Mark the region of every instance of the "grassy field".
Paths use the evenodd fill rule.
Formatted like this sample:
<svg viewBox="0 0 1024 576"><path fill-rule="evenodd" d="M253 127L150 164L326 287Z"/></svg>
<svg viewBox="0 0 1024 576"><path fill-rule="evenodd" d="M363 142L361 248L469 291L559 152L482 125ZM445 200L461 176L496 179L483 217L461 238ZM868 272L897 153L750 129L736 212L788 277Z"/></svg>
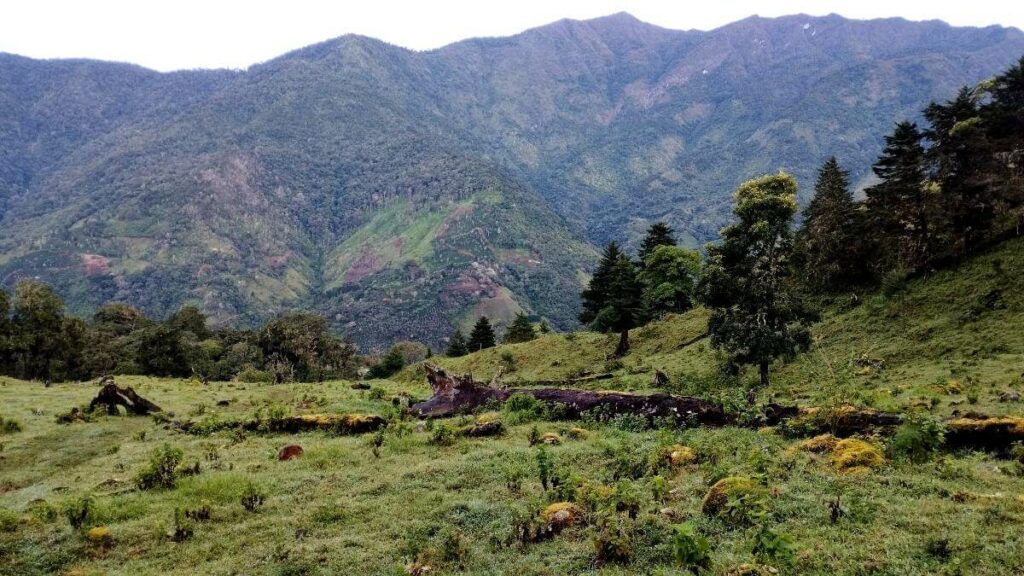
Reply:
<svg viewBox="0 0 1024 576"><path fill-rule="evenodd" d="M817 451L773 428L646 428L634 420L558 422L529 406L477 416L503 420L507 431L501 437L467 438L449 433L472 422L471 416L428 423L396 418L380 436L219 431L204 435L184 433L153 417L95 416L92 421L58 425L54 417L86 403L98 392L95 384L42 384L0 379L0 416L20 424L0 433L0 574L408 574L429 565L429 574L690 574L677 555L689 540L675 536L678 524L690 525L709 543L709 574L798 574L1024 574L1024 471L1016 461L988 453L946 450L915 464L893 452L891 438L864 437L884 457L847 470L840 450ZM958 269L868 295L852 309L839 297L816 329L816 350L775 368L773 385L758 395L807 405L854 404L946 416L957 410L1021 415L1023 405L1006 394L1023 391L1024 351L1024 244L1017 240ZM508 383L611 371L616 377L592 383L595 387L645 391L656 368L668 373L672 391L728 400L742 397L749 374L735 380L719 378L715 354L704 339L683 347L703 331L706 312L697 310L633 332L634 351L620 362L605 360L615 341L598 334L556 335L440 362L483 379L505 364ZM274 385L118 377L180 419L199 422L250 418L255 414L362 413L396 416L392 399L402 394L424 399L430 393L418 367L409 367L392 381L376 381L371 390L353 390L350 382ZM165 443L183 452L182 468L199 462L199 474L179 476L173 488L140 490L135 479ZM546 505L572 500L574 525L548 538L516 538L518 528L538 525ZM749 477L750 495L731 498L724 514L701 513L706 493L722 477ZM73 529L64 513L90 494L93 505L80 527ZM694 450L695 461L666 462L676 443ZM301 444L304 456L279 462L276 452L287 444ZM530 446L530 436L557 432L560 444ZM264 496L263 505L251 512L241 504L246 493ZM561 479L559 488L542 488L541 468ZM209 519L184 517L206 509Z"/></svg>

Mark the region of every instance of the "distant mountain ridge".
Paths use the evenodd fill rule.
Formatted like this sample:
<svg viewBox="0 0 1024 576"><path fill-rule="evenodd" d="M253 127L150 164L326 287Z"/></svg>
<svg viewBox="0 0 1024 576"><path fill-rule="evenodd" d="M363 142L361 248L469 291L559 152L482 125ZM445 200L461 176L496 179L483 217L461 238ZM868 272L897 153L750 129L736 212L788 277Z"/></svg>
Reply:
<svg viewBox="0 0 1024 576"><path fill-rule="evenodd" d="M26 276L54 283L76 312L87 313L105 300L125 300L157 316L194 302L220 322L250 323L293 307L318 309L364 348L412 337L436 344L454 328L485 314L502 320L521 310L566 329L574 324L578 290L595 258L595 246L614 238L633 244L650 221L666 218L691 246L711 240L727 219L731 192L740 180L782 168L797 174L806 196L814 169L831 153L862 180L892 122L1001 70L1024 54L1024 33L1011 27L957 28L939 22L857 21L836 17L749 18L708 32L668 30L620 14L587 21L564 20L510 37L466 40L433 51L415 52L361 36L346 36L304 48L247 69L159 73L131 65L79 60L41 61L0 53L0 283L7 286Z"/></svg>

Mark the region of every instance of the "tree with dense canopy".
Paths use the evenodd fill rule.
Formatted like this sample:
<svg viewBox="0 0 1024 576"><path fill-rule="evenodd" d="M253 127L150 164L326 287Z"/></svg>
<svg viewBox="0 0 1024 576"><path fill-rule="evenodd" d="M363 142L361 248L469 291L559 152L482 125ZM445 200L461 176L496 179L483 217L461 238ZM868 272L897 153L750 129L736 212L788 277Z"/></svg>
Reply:
<svg viewBox="0 0 1024 576"><path fill-rule="evenodd" d="M474 352L495 346L496 340L494 331L487 317L482 315L476 323L471 331L467 346L468 351Z"/></svg>
<svg viewBox="0 0 1024 576"><path fill-rule="evenodd" d="M371 367L369 374L370 378L388 378L401 370L405 365L405 360L401 348L397 346L394 346L389 349L388 353L384 355L378 363Z"/></svg>
<svg viewBox="0 0 1024 576"><path fill-rule="evenodd" d="M700 288L703 303L712 311L708 326L712 344L728 353L733 363L757 365L762 386L769 385L769 365L777 357L788 357L809 347L811 342L809 324L815 317L791 282L793 244L792 221L797 209L796 197L797 183L790 175L780 173L751 180L741 185L735 195L734 213L738 222L723 229L721 243L708 246L708 258Z"/></svg>
<svg viewBox="0 0 1024 576"><path fill-rule="evenodd" d="M693 308L695 293L702 266L702 256L696 251L672 245L659 245L648 254L644 266L639 273L639 279L643 286L642 301L645 312L644 316L648 318L656 318L668 313L680 313Z"/></svg>
<svg viewBox="0 0 1024 576"><path fill-rule="evenodd" d="M860 249L864 232L862 214L849 188L848 173L840 167L835 157L830 157L819 170L814 196L803 213L804 218L802 226L796 236L796 257L802 270L804 283L816 290L829 291L868 281L868 271L864 265L867 256Z"/></svg>
<svg viewBox="0 0 1024 576"><path fill-rule="evenodd" d="M638 255L638 263L641 268L645 267L648 256L657 248L661 246L675 246L676 242L673 236L674 232L672 228L664 222L656 222L649 227L645 237L641 244Z"/></svg>
<svg viewBox="0 0 1024 576"><path fill-rule="evenodd" d="M449 357L460 357L465 355L468 353L467 344L464 335L460 329L456 329L449 339L448 345L444 354Z"/></svg>
<svg viewBox="0 0 1024 576"><path fill-rule="evenodd" d="M504 335L503 340L504 343L516 343L527 342L533 340L537 337L536 331L526 315L519 311L516 315L513 321L509 326Z"/></svg>

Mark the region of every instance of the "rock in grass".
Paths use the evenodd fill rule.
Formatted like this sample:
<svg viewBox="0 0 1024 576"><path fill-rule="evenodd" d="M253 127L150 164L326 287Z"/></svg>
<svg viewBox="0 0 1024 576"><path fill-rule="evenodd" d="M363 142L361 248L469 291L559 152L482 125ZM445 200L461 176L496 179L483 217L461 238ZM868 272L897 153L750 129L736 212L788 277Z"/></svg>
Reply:
<svg viewBox="0 0 1024 576"><path fill-rule="evenodd" d="M504 433L504 426L499 420L491 420L489 421L479 422L469 427L465 428L462 432L463 435L469 437L479 437L498 436Z"/></svg>
<svg viewBox="0 0 1024 576"><path fill-rule="evenodd" d="M811 438L799 443L798 448L801 450L814 453L832 452L836 447L840 440L834 435L826 433Z"/></svg>
<svg viewBox="0 0 1024 576"><path fill-rule="evenodd" d="M852 438L848 438L837 442L832 451L832 461L837 470L848 473L862 473L881 466L885 464L885 459L881 449L863 440Z"/></svg>
<svg viewBox="0 0 1024 576"><path fill-rule="evenodd" d="M679 444L675 444L669 447L668 456L669 463L674 467L686 466L697 462L697 455L693 448Z"/></svg>
<svg viewBox="0 0 1024 576"><path fill-rule="evenodd" d="M278 461L287 461L301 457L304 453L303 449L300 445L293 444L287 445L280 449L278 456Z"/></svg>
<svg viewBox="0 0 1024 576"><path fill-rule="evenodd" d="M90 543L100 546L110 546L113 542L113 538L108 528L104 526L98 526L89 530L86 535Z"/></svg>
<svg viewBox="0 0 1024 576"><path fill-rule="evenodd" d="M573 427L568 430L567 434L571 439L576 440L585 440L589 435L589 431L583 428L577 427Z"/></svg>
<svg viewBox="0 0 1024 576"><path fill-rule="evenodd" d="M562 501L551 504L544 509L541 514L542 518L547 524L549 529L556 532L573 525L579 521L581 513L578 507L574 503Z"/></svg>
<svg viewBox="0 0 1024 576"><path fill-rule="evenodd" d="M557 445L561 444L561 437L557 433L553 432L547 432L541 436L540 441L545 444L550 445Z"/></svg>
<svg viewBox="0 0 1024 576"><path fill-rule="evenodd" d="M777 569L771 566L758 564L745 563L737 566L729 570L726 574L728 576L774 576L780 573Z"/></svg>
<svg viewBox="0 0 1024 576"><path fill-rule="evenodd" d="M765 493L765 489L749 478L740 476L732 476L721 479L711 486L704 498L702 504L702 513L709 516L717 516L725 510L730 499L748 495L758 496Z"/></svg>

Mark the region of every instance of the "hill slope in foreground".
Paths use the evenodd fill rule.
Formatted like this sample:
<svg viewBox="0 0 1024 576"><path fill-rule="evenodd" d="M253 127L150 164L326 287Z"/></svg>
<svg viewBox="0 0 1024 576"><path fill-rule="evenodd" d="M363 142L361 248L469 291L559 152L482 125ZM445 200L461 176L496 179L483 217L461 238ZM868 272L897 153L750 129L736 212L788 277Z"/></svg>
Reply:
<svg viewBox="0 0 1024 576"><path fill-rule="evenodd" d="M373 456L373 436L335 436L317 432L290 434L268 432L183 434L143 417L100 417L68 425L55 424L53 415L90 400L97 388L81 385L42 386L7 379L0 383L2 416L20 422L23 430L3 432L0 456L0 565L4 574L75 573L399 574L428 564L433 574L685 574L673 555L673 525L688 521L710 542L710 574L773 573L732 571L743 564L763 563L793 574L1019 574L1024 568L1024 474L1017 462L990 453L946 450L918 464L892 454L893 439L883 435L862 438L885 451L884 460L863 460L872 466L845 472L841 453L816 453L774 428L643 429L634 422L552 421L520 409L477 416L503 420L506 434L489 438L448 437L444 432L472 422L472 416L431 423L396 422L383 433L378 457ZM1024 241L1015 240L960 267L868 297L851 310L832 309L816 328L816 349L774 369L774 383L761 396L819 406L845 401L897 411L928 410L942 417L956 410L1019 415L1024 361ZM716 398L741 396L740 386L715 380L714 355L703 341L683 346L704 329L704 312L694 311L634 332L635 350L618 365L605 366L604 353L615 344L595 334L557 335L441 362L484 379L511 356L516 367L505 381L561 378L584 371L612 369L616 376L599 384L614 389L648 390L654 368L667 372L672 390ZM394 381L377 381L370 391L354 390L348 382L270 386L133 378L118 379L182 418L208 423L247 417L271 405L280 413L390 413L394 396L430 394L414 366ZM174 489L134 490L135 476L164 442L183 450L185 464L199 462L200 474L179 477ZM749 497L733 500L728 510L750 511L747 522L701 513L709 486L726 476L749 476L755 488ZM566 497L575 498L577 523L554 536L517 544L517 529L543 520L543 508ZM93 505L80 530L71 529L60 508L92 493ZM539 480L538 455L546 454L563 488L544 491ZM665 447L678 443L693 448L697 461L664 464ZM560 444L530 448L528 441L532 428L561 435ZM258 512L248 512L240 502L250 488L266 497ZM595 563L597 543L620 552L626 560ZM278 462L276 452L286 444L301 444L304 457ZM591 512L588 504L617 503L621 512ZM109 538L86 536L87 529L105 526ZM838 502L834 518L827 502Z"/></svg>

